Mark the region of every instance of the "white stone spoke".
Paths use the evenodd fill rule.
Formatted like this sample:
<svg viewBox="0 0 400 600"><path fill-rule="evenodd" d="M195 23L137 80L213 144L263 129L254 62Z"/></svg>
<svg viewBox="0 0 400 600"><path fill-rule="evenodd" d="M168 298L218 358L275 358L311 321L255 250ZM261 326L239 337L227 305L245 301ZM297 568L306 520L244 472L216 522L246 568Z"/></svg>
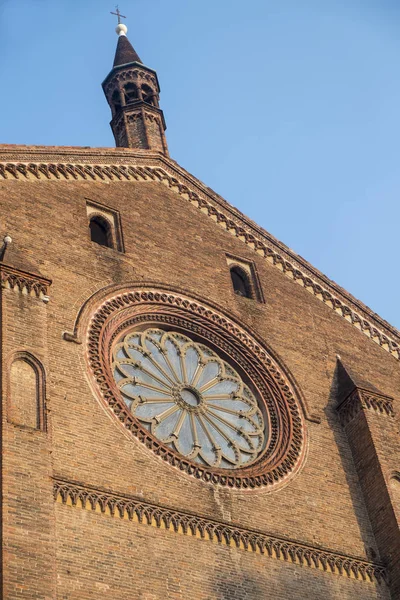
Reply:
<svg viewBox="0 0 400 600"><path fill-rule="evenodd" d="M221 452L225 459L232 463L236 466L239 466L241 462L241 451L245 451L250 452L241 446L234 440L216 423L206 415L205 418L210 424L227 443L228 448L231 448L235 456L234 460L226 454L227 449L221 448Z"/></svg>
<svg viewBox="0 0 400 600"><path fill-rule="evenodd" d="M181 414L179 417L178 421L174 430L171 435L176 436L174 437L178 438L185 419L187 415L187 412L184 410L182 410Z"/></svg>
<svg viewBox="0 0 400 600"><path fill-rule="evenodd" d="M214 467L218 467L221 461L222 453L221 447L217 443L206 424L204 422L203 416L197 415L199 421L204 434L208 441L211 447L209 449L202 445L201 449L199 450L199 454L204 460L207 464ZM213 460L207 455L212 454L215 458Z"/></svg>
<svg viewBox="0 0 400 600"><path fill-rule="evenodd" d="M208 415L204 415L204 417L219 433L228 443L234 444L234 443L228 435L219 427L217 423L213 422L209 417ZM236 431L236 427L231 424L230 423L230 427ZM225 424L229 424L226 422L222 419L217 419L219 420ZM212 415L216 418L219 418L214 415Z"/></svg>
<svg viewBox="0 0 400 600"><path fill-rule="evenodd" d="M190 415L190 419L193 437L194 441L194 445L195 447L199 447L200 446L198 438L197 428L193 412L191 412Z"/></svg>
<svg viewBox="0 0 400 600"><path fill-rule="evenodd" d="M166 388L167 389L169 390L170 388L166 382L161 379L155 374L151 371L149 370L144 367L140 367L140 371L144 373Z"/></svg>
<svg viewBox="0 0 400 600"><path fill-rule="evenodd" d="M174 386L176 382L173 381L173 380L168 374L154 357L151 354L147 356L148 360L155 366L170 384L172 386Z"/></svg>
<svg viewBox="0 0 400 600"><path fill-rule="evenodd" d="M210 395L203 393L204 398L207 403L209 403L210 400L227 400L234 401L234 399L231 394L222 394Z"/></svg>
<svg viewBox="0 0 400 600"><path fill-rule="evenodd" d="M211 380L199 389L199 391L203 394L209 389L215 386L220 380L220 378L219 377L215 377L215 378Z"/></svg>
<svg viewBox="0 0 400 600"><path fill-rule="evenodd" d="M179 406L175 405L153 418L155 419L153 420L158 424L179 410L180 410Z"/></svg>
<svg viewBox="0 0 400 600"><path fill-rule="evenodd" d="M235 432L242 436L246 439L249 437L249 433L244 431L244 430L233 423L216 414L212 411L210 411L212 417L225 425Z"/></svg>
<svg viewBox="0 0 400 600"><path fill-rule="evenodd" d="M143 381L137 382L139 381L134 382L137 383L142 387L144 387L156 392L159 392L163 394L166 394L166 390L158 387L149 383ZM129 383L133 383L134 386L134 383L133 382L129 382ZM167 388L169 393L170 390Z"/></svg>
<svg viewBox="0 0 400 600"><path fill-rule="evenodd" d="M205 424L204 422L204 418L208 420L206 416L207 415L197 415L197 417L199 421L206 436L212 445L212 446L217 447L217 446L216 442L208 428Z"/></svg>
<svg viewBox="0 0 400 600"><path fill-rule="evenodd" d="M221 407L217 405L214 405L210 403L207 403L207 408L209 409L213 409L212 413L213 415L215 410L231 414L237 417L238 419L241 416L239 412L235 410L230 409Z"/></svg>
<svg viewBox="0 0 400 600"><path fill-rule="evenodd" d="M199 360L191 382L192 387L196 387L196 385L199 379L204 368L205 364Z"/></svg>
<svg viewBox="0 0 400 600"><path fill-rule="evenodd" d="M167 402L175 403L175 399L170 396L165 396L165 398L146 397L144 398L140 397L141 399L140 401L143 403L156 404L169 403Z"/></svg>
<svg viewBox="0 0 400 600"><path fill-rule="evenodd" d="M148 423L153 423L155 418L158 415L164 411L171 408L174 404L171 402L166 402L162 404L156 404L140 403L140 401L132 411L135 416L143 422Z"/></svg>
<svg viewBox="0 0 400 600"><path fill-rule="evenodd" d="M185 357L181 351L180 355L180 359L181 367L183 378L183 383L188 383L188 378L187 374Z"/></svg>
<svg viewBox="0 0 400 600"><path fill-rule="evenodd" d="M174 377L177 383L178 381L178 384L181 380L180 376L177 374L176 370L168 356L169 355L165 352L163 356Z"/></svg>

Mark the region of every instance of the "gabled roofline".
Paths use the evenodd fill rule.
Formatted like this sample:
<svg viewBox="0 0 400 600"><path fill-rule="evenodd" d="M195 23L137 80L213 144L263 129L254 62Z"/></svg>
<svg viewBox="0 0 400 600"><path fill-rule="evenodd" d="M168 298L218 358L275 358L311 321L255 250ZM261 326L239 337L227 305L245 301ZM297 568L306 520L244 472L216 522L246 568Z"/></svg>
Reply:
<svg viewBox="0 0 400 600"><path fill-rule="evenodd" d="M218 225L251 247L258 255L263 257L296 283L303 287L398 360L400 360L400 332L368 307L322 273L288 247L255 223L171 159L160 153L120 148L101 148L44 146L0 145L0 179L81 179L115 181L157 181L168 186L206 214Z"/></svg>

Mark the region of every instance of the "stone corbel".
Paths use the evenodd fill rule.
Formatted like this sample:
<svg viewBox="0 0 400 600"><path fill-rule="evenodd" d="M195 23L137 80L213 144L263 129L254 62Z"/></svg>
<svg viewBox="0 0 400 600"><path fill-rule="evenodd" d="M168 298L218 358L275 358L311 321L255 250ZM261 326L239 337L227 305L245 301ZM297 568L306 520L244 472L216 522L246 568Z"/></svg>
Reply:
<svg viewBox="0 0 400 600"><path fill-rule="evenodd" d="M382 415L393 417L395 413L393 407L393 398L362 388L356 387L337 408L340 420L342 425L345 426L356 417L356 415L362 411L371 410Z"/></svg>

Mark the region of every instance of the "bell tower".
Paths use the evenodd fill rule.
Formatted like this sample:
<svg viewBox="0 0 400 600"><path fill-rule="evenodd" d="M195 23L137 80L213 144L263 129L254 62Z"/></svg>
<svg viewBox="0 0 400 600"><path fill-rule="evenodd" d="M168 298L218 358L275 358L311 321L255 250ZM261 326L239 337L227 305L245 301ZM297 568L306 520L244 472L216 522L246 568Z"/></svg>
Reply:
<svg viewBox="0 0 400 600"><path fill-rule="evenodd" d="M143 64L127 37L127 26L119 22L116 31L119 37L113 67L109 74L102 84L104 92L112 113L112 119L110 123L117 147L158 151L168 156L168 149L165 134L166 126L163 113L159 106L159 96L160 88L156 72Z"/></svg>

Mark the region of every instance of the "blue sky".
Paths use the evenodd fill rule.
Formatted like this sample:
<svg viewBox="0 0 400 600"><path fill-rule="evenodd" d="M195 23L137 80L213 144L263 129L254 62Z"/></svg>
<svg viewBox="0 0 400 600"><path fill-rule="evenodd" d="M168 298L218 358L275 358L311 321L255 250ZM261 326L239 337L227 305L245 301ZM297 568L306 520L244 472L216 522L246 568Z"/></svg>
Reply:
<svg viewBox="0 0 400 600"><path fill-rule="evenodd" d="M121 0L121 12L127 16L128 36L145 64L157 70L161 85L161 104L166 117L170 154L176 161L398 328L400 326L398 299L400 288L397 263L400 181L399 157L400 135L400 2L389 0L240 0ZM0 143L99 146L114 146L109 124L110 114L100 86L111 67L117 40L112 0L0 0Z"/></svg>

